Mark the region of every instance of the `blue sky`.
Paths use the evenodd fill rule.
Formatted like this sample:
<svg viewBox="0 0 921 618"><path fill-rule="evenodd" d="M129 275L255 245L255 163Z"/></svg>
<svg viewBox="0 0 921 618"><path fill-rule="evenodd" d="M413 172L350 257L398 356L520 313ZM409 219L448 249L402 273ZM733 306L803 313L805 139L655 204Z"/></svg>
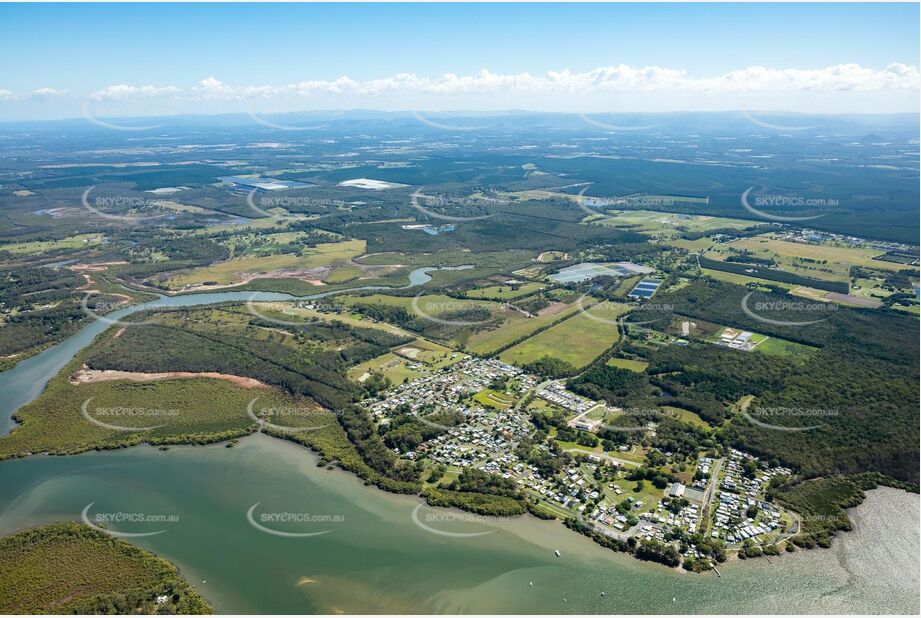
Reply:
<svg viewBox="0 0 921 618"><path fill-rule="evenodd" d="M616 111L755 108L812 111L916 111L918 102L919 8L917 4L822 4L529 4L383 4L295 5L191 4L0 5L0 119L79 116L79 103L87 99L114 115L146 115L150 113L240 111L253 106L270 111L363 107L385 109L466 109L513 108L571 111ZM457 80L441 80L444 74L456 74ZM393 79L405 73L414 79Z"/></svg>

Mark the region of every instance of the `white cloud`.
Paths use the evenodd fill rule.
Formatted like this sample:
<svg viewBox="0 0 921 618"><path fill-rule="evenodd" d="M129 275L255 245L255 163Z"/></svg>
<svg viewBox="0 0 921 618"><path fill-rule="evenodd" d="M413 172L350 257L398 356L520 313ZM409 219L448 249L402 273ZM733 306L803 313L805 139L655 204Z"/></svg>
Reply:
<svg viewBox="0 0 921 618"><path fill-rule="evenodd" d="M208 94L237 98L268 97L278 95L351 94L365 96L427 94L445 95L514 92L529 94L559 93L576 95L615 92L649 92L678 90L710 93L808 91L866 91L917 90L921 84L918 68L899 64L892 64L880 70L865 68L854 63L817 69L774 69L763 67L750 67L711 77L691 77L684 70L655 67L636 68L625 65L597 68L587 72L550 71L543 75L493 73L485 69L473 75L461 76L451 73L435 78L421 77L412 73L402 73L386 78L358 82L346 76L333 80L314 80L279 86L252 86L230 87L212 78L201 83Z"/></svg>
<svg viewBox="0 0 921 618"><path fill-rule="evenodd" d="M157 98L172 95L177 95L182 92L179 88L172 86L157 87L152 85L140 86L134 86L123 84L110 86L90 94L89 98L95 100L121 100L143 98Z"/></svg>
<svg viewBox="0 0 921 618"><path fill-rule="evenodd" d="M659 92L665 94L677 92L722 95L757 93L809 93L913 91L921 89L921 76L917 67L896 63L881 69L866 68L856 64L844 64L815 69L782 69L754 66L711 76L691 76L685 70L654 66L634 67L623 65L596 68L585 72L551 71L538 75L527 73L510 74L494 73L486 69L470 75L445 74L432 78L410 73L400 73L389 77L360 81L344 76L331 80L311 80L279 85L229 85L210 75L193 87L113 85L86 95L71 95L96 101L167 99L174 101L202 101L267 100L278 98L326 96L359 97L369 99L388 96L439 95L448 96L504 94L569 96ZM72 94L63 90L41 88L28 94L25 98L51 98ZM7 100L18 98L10 91L0 89L0 99Z"/></svg>
<svg viewBox="0 0 921 618"><path fill-rule="evenodd" d="M48 87L44 87L32 91L28 94L28 98L39 99L44 99L60 97L68 94L68 90L60 90Z"/></svg>

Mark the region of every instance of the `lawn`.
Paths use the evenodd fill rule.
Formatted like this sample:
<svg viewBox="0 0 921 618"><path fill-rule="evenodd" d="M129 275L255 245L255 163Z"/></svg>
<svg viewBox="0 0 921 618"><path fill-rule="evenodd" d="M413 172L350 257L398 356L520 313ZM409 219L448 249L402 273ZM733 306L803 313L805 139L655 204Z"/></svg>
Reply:
<svg viewBox="0 0 921 618"><path fill-rule="evenodd" d="M506 362L521 365L535 361L546 356L567 362L578 369L584 367L612 345L619 339L618 326L612 322L631 309L629 305L605 301L591 307L588 311L580 313L512 347L500 354L500 359Z"/></svg>

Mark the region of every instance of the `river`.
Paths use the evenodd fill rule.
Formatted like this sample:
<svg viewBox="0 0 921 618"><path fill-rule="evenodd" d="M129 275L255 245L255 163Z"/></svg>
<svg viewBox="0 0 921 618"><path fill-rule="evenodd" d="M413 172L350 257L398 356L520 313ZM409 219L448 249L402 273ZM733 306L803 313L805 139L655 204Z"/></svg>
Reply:
<svg viewBox="0 0 921 618"><path fill-rule="evenodd" d="M872 491L863 505L851 511L855 530L837 537L831 550L802 551L776 558L729 562L716 574L684 574L607 550L559 525L528 516L500 521L471 521L468 514L424 507L418 498L385 493L342 471L317 468L315 455L298 445L255 434L229 449L222 445L171 448L165 452L149 447L65 457L40 456L0 462L0 535L51 521L79 519L84 509L92 522L103 516L137 520L109 524L113 531L157 534L128 539L176 563L190 582L222 613L895 613L919 613L919 496L887 488ZM95 321L70 338L0 375L3 417L38 395L48 380L109 324ZM248 291L163 298L156 304L189 305L250 299ZM258 529L258 525L285 534L312 534L304 537L277 536ZM283 294L259 294L259 300L291 298Z"/></svg>
<svg viewBox="0 0 921 618"><path fill-rule="evenodd" d="M136 304L104 315L101 319L93 320L68 339L18 363L14 368L0 374L0 436L8 433L15 424L11 417L15 411L41 394L49 380L55 375L82 349L89 345L95 337L117 321L138 312L149 309L216 304L226 302L294 300L315 300L339 294L371 290L407 289L419 286L432 280L431 272L470 269L472 264L453 267L421 267L409 272L407 286L396 286L372 285L336 290L298 297L282 293L252 292L243 291L163 296L151 301Z"/></svg>

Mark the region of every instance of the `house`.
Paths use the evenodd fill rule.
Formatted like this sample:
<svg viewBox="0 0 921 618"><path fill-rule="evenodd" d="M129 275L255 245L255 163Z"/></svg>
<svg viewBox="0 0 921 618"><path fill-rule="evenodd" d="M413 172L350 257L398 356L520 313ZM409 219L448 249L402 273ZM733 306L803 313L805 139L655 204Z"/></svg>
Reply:
<svg viewBox="0 0 921 618"><path fill-rule="evenodd" d="M669 490L669 496L673 498L679 498L683 496L686 488L683 484L677 482L673 483Z"/></svg>

